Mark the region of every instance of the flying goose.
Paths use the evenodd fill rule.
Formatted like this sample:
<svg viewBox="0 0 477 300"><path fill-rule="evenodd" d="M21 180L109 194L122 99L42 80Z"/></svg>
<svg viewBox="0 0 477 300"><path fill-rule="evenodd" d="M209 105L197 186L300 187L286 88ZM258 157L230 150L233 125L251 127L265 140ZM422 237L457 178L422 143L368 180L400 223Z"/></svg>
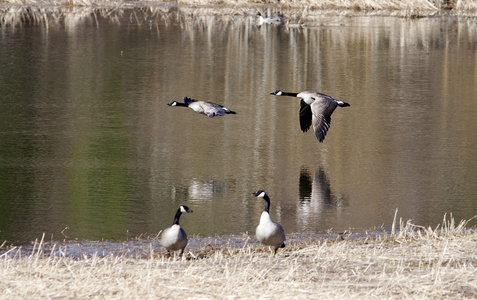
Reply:
<svg viewBox="0 0 477 300"><path fill-rule="evenodd" d="M251 195L259 198L263 198L266 202L265 208L261 215L259 224L256 229L256 238L259 240L261 244L270 246L274 247L274 255L276 255L277 249L285 247L285 233L283 227L279 224L272 221L269 214L270 202L270 198L263 190L259 190Z"/></svg>
<svg viewBox="0 0 477 300"><path fill-rule="evenodd" d="M221 105L206 101L201 101L192 99L187 97L183 97L184 104L179 102L173 101L166 104L172 106L179 106L188 107L198 113L206 115L211 118L217 116L223 116L229 114L236 114L236 112L232 111L225 107Z"/></svg>
<svg viewBox="0 0 477 300"><path fill-rule="evenodd" d="M178 209L175 215L174 221L172 226L165 229L160 232L159 237L159 241L162 246L170 253L170 251L174 251L181 250L181 257L187 244L187 235L185 231L180 227L179 222L180 217L182 213L193 213L187 206L183 205L178 208Z"/></svg>
<svg viewBox="0 0 477 300"><path fill-rule="evenodd" d="M298 93L294 93L282 92L281 90L277 90L271 93L272 95L281 96L290 96L300 98L300 109L299 113L300 119L300 127L303 132L307 132L312 124L314 129L315 134L319 142L322 143L330 127L331 115L337 106L344 107L351 106L348 103L334 99L333 97L317 92L305 91Z"/></svg>

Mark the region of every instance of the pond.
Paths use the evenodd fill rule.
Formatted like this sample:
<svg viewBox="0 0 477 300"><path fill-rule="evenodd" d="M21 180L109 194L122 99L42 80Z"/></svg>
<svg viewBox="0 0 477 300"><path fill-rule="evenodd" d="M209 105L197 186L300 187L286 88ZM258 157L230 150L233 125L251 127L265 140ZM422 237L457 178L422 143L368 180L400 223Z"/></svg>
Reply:
<svg viewBox="0 0 477 300"><path fill-rule="evenodd" d="M38 19L34 22L2 24L0 33L0 240L18 244L27 243L45 234L47 240L101 240L124 241L142 234L154 234L171 224L178 206L186 204L194 213L182 216L181 223L189 235L209 237L228 235L253 234L264 207L263 201L250 195L257 190L265 190L271 198L271 216L291 234L314 234L332 231L390 229L397 209L397 217L425 226L435 226L451 214L457 221L477 216L477 24L474 18L440 17L411 20L396 17L324 15L301 27L260 23L254 14L195 14L194 10L171 7L164 10L122 10L113 14L97 9ZM318 91L349 103L351 107L338 107L333 114L330 129L323 143L319 143L312 131L301 133L299 122L299 98L270 96L277 89L289 92ZM238 114L209 118L184 108L166 106L169 101L182 101L183 96L220 103Z"/></svg>

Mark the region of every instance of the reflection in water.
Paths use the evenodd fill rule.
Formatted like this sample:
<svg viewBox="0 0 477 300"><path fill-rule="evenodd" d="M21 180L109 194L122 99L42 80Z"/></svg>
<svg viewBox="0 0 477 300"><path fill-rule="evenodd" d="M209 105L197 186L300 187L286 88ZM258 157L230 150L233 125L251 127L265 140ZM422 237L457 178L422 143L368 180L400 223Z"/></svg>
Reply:
<svg viewBox="0 0 477 300"><path fill-rule="evenodd" d="M214 197L222 197L228 193L228 192L233 191L233 187L230 186L234 184L223 180L206 180L202 181L195 178L192 178L186 187L173 187L171 193L171 199L175 201L185 201L210 200Z"/></svg>
<svg viewBox="0 0 477 300"><path fill-rule="evenodd" d="M189 197L192 199L205 200L209 200L213 197L214 193L214 186L213 181L204 182L200 182L196 180L192 180L188 190L189 194Z"/></svg>
<svg viewBox="0 0 477 300"><path fill-rule="evenodd" d="M317 220L329 219L326 216L338 214L343 211L347 201L343 195L336 196L332 193L329 180L323 168L320 166L312 177L308 168L302 167L299 179L299 204L297 209L298 219L303 221L302 226L307 227L312 226L311 222L316 223Z"/></svg>

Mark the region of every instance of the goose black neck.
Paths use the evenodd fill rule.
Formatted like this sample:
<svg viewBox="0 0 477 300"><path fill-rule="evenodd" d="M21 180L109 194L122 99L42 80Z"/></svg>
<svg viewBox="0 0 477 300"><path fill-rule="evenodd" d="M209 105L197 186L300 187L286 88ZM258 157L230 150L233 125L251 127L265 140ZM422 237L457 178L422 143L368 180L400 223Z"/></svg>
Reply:
<svg viewBox="0 0 477 300"><path fill-rule="evenodd" d="M281 96L286 96L297 97L298 93L291 93L287 92L283 92L282 91Z"/></svg>
<svg viewBox="0 0 477 300"><path fill-rule="evenodd" d="M179 225L179 220L182 213L180 208L179 208L176 213L173 223L173 225Z"/></svg>
<svg viewBox="0 0 477 300"><path fill-rule="evenodd" d="M268 195L266 195L262 198L266 201L266 204L264 210L265 212L269 213L270 205L270 199Z"/></svg>
<svg viewBox="0 0 477 300"><path fill-rule="evenodd" d="M189 107L188 106L188 104L186 103L177 102L176 105L177 106Z"/></svg>

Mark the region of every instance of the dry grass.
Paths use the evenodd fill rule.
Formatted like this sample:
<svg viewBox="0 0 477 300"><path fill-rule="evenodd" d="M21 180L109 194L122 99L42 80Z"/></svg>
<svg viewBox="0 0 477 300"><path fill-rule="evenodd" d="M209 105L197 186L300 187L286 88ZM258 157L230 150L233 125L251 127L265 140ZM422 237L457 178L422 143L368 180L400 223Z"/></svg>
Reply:
<svg viewBox="0 0 477 300"><path fill-rule="evenodd" d="M186 5L195 5L199 6L208 5L217 5L244 6L254 4L267 4L276 5L285 8L320 10L339 10L370 11L387 11L385 12L400 10L409 11L436 12L440 10L473 11L477 10L477 0L178 0L178 3ZM149 0L152 2L156 2L156 0Z"/></svg>
<svg viewBox="0 0 477 300"><path fill-rule="evenodd" d="M221 9L225 7L237 9L249 8L262 9L265 7L283 10L283 11L291 9L297 10L316 11L326 11L334 13L357 14L373 14L377 13L387 15L389 14L409 17L434 15L446 11L450 11L455 14L474 15L477 11L477 0L179 0L175 1L163 0L149 0L135 1L113 0L0 0L0 4L4 4L22 6L41 6L50 8L54 6L73 7L96 7L121 9L128 8L154 8L161 5L178 5L183 8L215 7L217 9Z"/></svg>
<svg viewBox="0 0 477 300"><path fill-rule="evenodd" d="M477 234L475 230L466 228L467 222L455 223L444 218L442 225L435 229L417 226L409 222L396 224L392 233L385 236L338 240L318 240L311 242L292 242L275 257L271 256L269 250L261 247L245 245L241 248L199 249L188 255L188 259L169 258L151 249L146 258L135 258L128 255L86 256L79 258L64 256L61 248L43 253L41 242L37 244L33 252L24 257L17 247L0 255L0 298L6 299L61 298L140 298L145 299L168 298L263 298L321 298L331 299L354 298L400 298L477 298Z"/></svg>
<svg viewBox="0 0 477 300"><path fill-rule="evenodd" d="M0 0L0 27L8 26L39 25L47 27L62 24L76 26L89 22L97 22L97 16L101 16L118 23L120 19L124 18L124 12L129 9L134 9L131 18L133 22L136 15L147 19L160 22L176 17L182 22L194 21L199 16L205 17L209 16L233 19L238 16L245 17L254 17L258 11L264 14L279 15L285 20L293 21L297 20L308 25L320 25L320 21L323 16L387 15L407 18L411 19L439 15L452 15L475 18L477 11L477 0L354 0L307 0L303 1L291 0L247 0L180 0L176 1L156 0L131 1L117 0Z"/></svg>

